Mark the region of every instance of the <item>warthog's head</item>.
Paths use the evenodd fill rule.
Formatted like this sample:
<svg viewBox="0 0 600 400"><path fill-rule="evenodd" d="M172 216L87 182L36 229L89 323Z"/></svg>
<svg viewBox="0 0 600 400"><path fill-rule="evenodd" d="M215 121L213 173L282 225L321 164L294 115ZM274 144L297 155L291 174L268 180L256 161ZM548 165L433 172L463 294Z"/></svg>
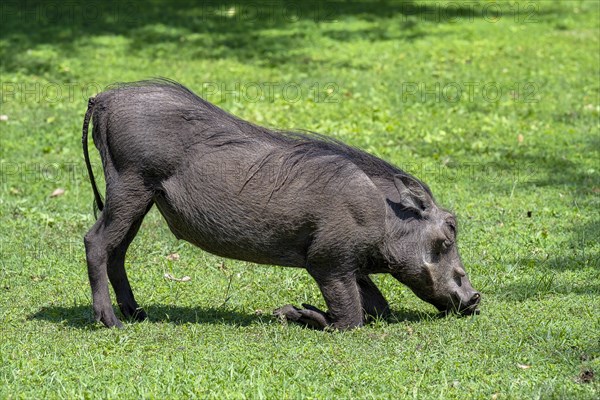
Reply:
<svg viewBox="0 0 600 400"><path fill-rule="evenodd" d="M387 219L387 246L386 257L393 276L412 289L417 296L433 305L443 312L458 312L465 315L478 313L477 307L482 296L472 287L460 258L456 242L457 236L457 223L453 214L437 207L428 188L413 177L406 175L396 175L395 186L400 196L398 204L388 199L389 206L394 212Z"/></svg>

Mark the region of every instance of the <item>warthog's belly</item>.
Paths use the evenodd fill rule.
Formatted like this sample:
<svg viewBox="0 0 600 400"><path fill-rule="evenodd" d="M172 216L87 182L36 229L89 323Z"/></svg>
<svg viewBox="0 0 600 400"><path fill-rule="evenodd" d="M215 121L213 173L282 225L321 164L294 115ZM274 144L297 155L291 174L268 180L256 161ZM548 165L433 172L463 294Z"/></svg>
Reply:
<svg viewBox="0 0 600 400"><path fill-rule="evenodd" d="M312 233L309 222L299 227L289 218L265 215L259 217L250 215L241 216L239 212L222 212L226 209L240 211L239 204L232 198L228 203L218 202L203 202L207 199L198 199L180 187L175 197L166 192L155 196L155 202L173 234L179 239L185 240L215 255L262 264L269 264L285 266L302 267L306 266L306 256Z"/></svg>

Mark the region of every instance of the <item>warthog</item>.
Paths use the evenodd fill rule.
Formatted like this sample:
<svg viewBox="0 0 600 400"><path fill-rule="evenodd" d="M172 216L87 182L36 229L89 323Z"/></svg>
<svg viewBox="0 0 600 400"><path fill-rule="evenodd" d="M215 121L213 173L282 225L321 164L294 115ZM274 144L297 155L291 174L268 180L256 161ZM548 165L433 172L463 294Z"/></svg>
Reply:
<svg viewBox="0 0 600 400"><path fill-rule="evenodd" d="M199 97L183 86L170 80L158 79L119 85L90 99L83 126L83 151L97 206L101 212L96 222L84 237L95 318L109 327L123 326L113 311L107 281L112 284L122 315L141 321L147 316L135 300L124 267L126 252L148 211L155 203L174 235L216 255L263 264L305 268L318 284L328 308L327 313L309 305L299 308L287 305L275 310L275 314L314 328L346 329L361 326L369 317L390 315L388 303L368 275L387 272L412 289L417 296L445 312L476 313L481 294L474 290L463 267L456 244L457 224L453 214L437 206L430 190L425 184L381 159L332 139L315 134L275 131L241 120ZM93 140L101 156L106 182L105 205L96 186L87 149L88 124L93 115Z"/></svg>

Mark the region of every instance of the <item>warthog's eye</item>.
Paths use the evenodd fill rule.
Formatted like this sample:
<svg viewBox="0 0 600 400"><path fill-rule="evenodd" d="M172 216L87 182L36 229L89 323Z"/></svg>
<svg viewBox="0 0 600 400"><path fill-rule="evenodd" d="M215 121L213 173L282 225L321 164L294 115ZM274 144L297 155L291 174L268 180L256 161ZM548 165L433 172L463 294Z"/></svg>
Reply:
<svg viewBox="0 0 600 400"><path fill-rule="evenodd" d="M448 250L453 244L454 242L450 239L445 239L442 243L442 247L444 250Z"/></svg>
<svg viewBox="0 0 600 400"><path fill-rule="evenodd" d="M454 243L455 242L451 239L446 237L445 238L437 240L434 246L435 252L435 253L439 255L446 252L447 251L451 248Z"/></svg>
<svg viewBox="0 0 600 400"><path fill-rule="evenodd" d="M446 224L450 231L455 238L456 235L456 225L454 221L455 220L450 219L446 221Z"/></svg>

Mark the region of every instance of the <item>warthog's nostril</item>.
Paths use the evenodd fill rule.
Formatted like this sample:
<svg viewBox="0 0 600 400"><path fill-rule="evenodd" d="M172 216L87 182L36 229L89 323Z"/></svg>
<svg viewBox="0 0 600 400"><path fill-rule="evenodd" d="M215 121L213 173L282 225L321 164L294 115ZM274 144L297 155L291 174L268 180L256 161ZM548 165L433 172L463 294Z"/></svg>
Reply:
<svg viewBox="0 0 600 400"><path fill-rule="evenodd" d="M471 297L470 302L470 304L477 304L480 300L481 296L479 292L477 292Z"/></svg>

